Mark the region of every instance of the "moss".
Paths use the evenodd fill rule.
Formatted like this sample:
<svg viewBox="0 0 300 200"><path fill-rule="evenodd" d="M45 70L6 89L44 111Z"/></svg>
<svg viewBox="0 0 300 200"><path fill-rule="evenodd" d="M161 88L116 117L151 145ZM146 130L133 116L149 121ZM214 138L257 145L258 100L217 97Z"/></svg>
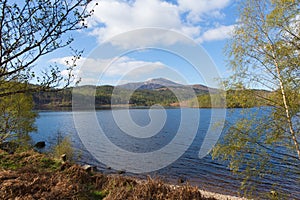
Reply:
<svg viewBox="0 0 300 200"><path fill-rule="evenodd" d="M45 157L46 158L42 158L40 163L40 167L43 168L52 169L50 170L55 170L60 168L61 164L59 161L49 158Z"/></svg>
<svg viewBox="0 0 300 200"><path fill-rule="evenodd" d="M19 169L26 166L26 167L31 166L39 170L55 170L59 169L61 165L60 161L55 160L42 154L32 151L27 151L19 153L16 153L11 155L4 151L0 151L0 167L4 169L10 169L14 170Z"/></svg>
<svg viewBox="0 0 300 200"><path fill-rule="evenodd" d="M22 167L22 163L20 163L20 158L18 157L11 156L11 155L4 151L1 151L0 154L0 167L4 169L10 169L14 170L19 168Z"/></svg>
<svg viewBox="0 0 300 200"><path fill-rule="evenodd" d="M109 193L107 190L103 190L99 191L95 190L97 191L93 191L92 194L93 197L100 200L104 199Z"/></svg>

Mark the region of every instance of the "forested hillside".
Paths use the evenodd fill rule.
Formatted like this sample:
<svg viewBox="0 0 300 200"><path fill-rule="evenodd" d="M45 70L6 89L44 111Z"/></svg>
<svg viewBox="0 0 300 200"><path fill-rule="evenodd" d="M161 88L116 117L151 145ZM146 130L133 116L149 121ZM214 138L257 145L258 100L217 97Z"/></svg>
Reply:
<svg viewBox="0 0 300 200"><path fill-rule="evenodd" d="M121 106L127 104L133 107L138 106L151 106L157 104L164 106L169 106L176 107L180 106L187 107L195 107L208 108L212 107L212 100L214 107L221 107L224 105L225 95L221 96L219 93L215 92L211 94L206 90L194 88L196 98L183 88L180 89L176 88L183 100L179 104L179 101L173 92L174 88L168 88L164 87L152 90L146 89L138 89L134 91L133 90L117 87L107 85L105 86L81 86L81 90L82 95L91 95L87 93L84 94L85 90L93 89L95 92L95 108L106 108L112 106ZM51 92L39 92L34 94L33 97L36 109L51 109L72 108L72 87L64 90L54 90ZM244 107L267 106L266 104L259 100L263 97L268 97L274 93L262 90L230 90L226 92L226 105L231 108L236 107Z"/></svg>

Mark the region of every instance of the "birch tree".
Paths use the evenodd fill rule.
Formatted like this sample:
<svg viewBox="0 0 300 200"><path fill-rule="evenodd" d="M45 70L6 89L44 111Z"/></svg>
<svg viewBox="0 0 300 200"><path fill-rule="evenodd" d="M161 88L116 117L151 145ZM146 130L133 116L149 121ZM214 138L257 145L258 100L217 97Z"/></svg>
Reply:
<svg viewBox="0 0 300 200"><path fill-rule="evenodd" d="M299 112L300 104L300 12L300 4L299 0L247 0L240 3L239 21L233 33L233 36L226 49L226 52L229 58L229 65L233 73L229 80L232 89L237 85L247 89L251 88L262 89L270 91L269 95L260 96L261 101L269 107L257 109L257 114L245 111L240 115L240 119L234 122L227 122L228 130L222 142L214 149L213 156L217 156L229 161L229 167L235 172L243 176L242 189L250 191L255 189L257 179L263 180L263 178L271 174L270 166L275 162L284 163L288 165L295 165L297 170L300 159L300 149L299 145L300 139L300 116ZM273 154L281 155L275 159ZM280 176L280 171L276 176Z"/></svg>

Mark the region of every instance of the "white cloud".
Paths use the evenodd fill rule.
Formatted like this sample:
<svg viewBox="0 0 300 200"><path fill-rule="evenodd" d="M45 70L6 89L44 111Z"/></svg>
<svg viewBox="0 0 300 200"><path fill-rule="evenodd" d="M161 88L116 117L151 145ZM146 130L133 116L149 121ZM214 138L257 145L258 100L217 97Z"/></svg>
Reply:
<svg viewBox="0 0 300 200"><path fill-rule="evenodd" d="M113 0L101 0L96 8L92 19L89 23L93 28L91 34L97 36L100 43L116 35L121 33L139 28L155 27L176 30L188 35L191 36L200 32L199 27L195 27L184 24L182 24L178 10L177 6L163 1L155 0L137 0L131 4L126 3L128 2ZM99 27L95 27L96 24L103 24L104 26Z"/></svg>
<svg viewBox="0 0 300 200"><path fill-rule="evenodd" d="M231 1L232 0L178 0L179 9L183 12L187 12L188 13L187 18L191 23L196 23L200 21L201 21L201 17L204 15L208 15L216 17L221 17L224 15L219 11L221 10L227 6L228 6Z"/></svg>
<svg viewBox="0 0 300 200"><path fill-rule="evenodd" d="M196 40L200 43L201 43L205 41L210 41L223 40L231 37L231 34L234 29L235 25L231 25L227 26L220 26L216 28L210 29L203 33L203 35Z"/></svg>
<svg viewBox="0 0 300 200"><path fill-rule="evenodd" d="M198 38L202 29L200 25L195 23L199 22L203 15L208 15L212 17L225 17L221 10L230 4L230 0L178 0L178 4L174 4L161 0L137 0L133 1L115 0L98 0L98 6L95 7L94 15L88 20L89 30L91 35L95 36L100 44L121 33L141 28L160 28L177 31L193 38ZM113 41L115 45L121 46L126 48L132 45L138 46L138 44L142 46L152 44L164 44L168 45L178 41L172 37L161 35L159 36L152 33L141 32L137 35L130 35L122 37L117 40Z"/></svg>
<svg viewBox="0 0 300 200"><path fill-rule="evenodd" d="M137 60L127 57L119 57L121 58L109 59L102 59L84 58L80 59L77 65L81 68L74 71L75 76L82 79L82 84L97 84L99 80L105 79L105 80L118 77L121 77L125 75L130 78L131 77L135 78L146 74L150 74L158 69L162 69L166 67L163 63L159 62L150 62ZM66 57L62 58L56 58L51 60L50 62L57 63L62 65L66 65L66 60L70 61L73 57ZM62 70L61 74L66 76L68 74L66 70Z"/></svg>
<svg viewBox="0 0 300 200"><path fill-rule="evenodd" d="M138 76L142 74L149 73L156 70L164 67L164 64L160 62L149 62L136 60L128 57L121 57L114 62L107 66L106 69L105 73L109 76L118 76L122 75L127 74L127 76Z"/></svg>

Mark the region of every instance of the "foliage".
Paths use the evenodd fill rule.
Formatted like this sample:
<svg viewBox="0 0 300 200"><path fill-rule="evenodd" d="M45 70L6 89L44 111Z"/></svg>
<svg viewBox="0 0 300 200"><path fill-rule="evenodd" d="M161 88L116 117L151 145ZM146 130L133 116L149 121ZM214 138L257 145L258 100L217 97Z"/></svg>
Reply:
<svg viewBox="0 0 300 200"><path fill-rule="evenodd" d="M154 90L137 90L133 92L131 90L123 89L117 89L114 91L115 88L112 86L100 86L91 89L95 90L95 94L91 94L88 92L91 88L96 86L81 86L80 93L82 100L86 102L90 95L95 95L95 103L96 107L111 105L129 104L133 106L151 106L155 104L160 104L168 107L172 103L177 102L177 99L173 93L169 90L164 90L160 91ZM72 101L72 89L64 89L66 90L51 92L41 92L34 94L34 100L36 104L37 108L42 108L65 107L71 107ZM131 98L128 97L132 92Z"/></svg>
<svg viewBox="0 0 300 200"><path fill-rule="evenodd" d="M35 130L34 120L37 115L36 113L32 111L33 103L31 95L25 94L12 94L5 97L0 98L0 144L7 140L17 140L21 145L29 141L29 137L28 133ZM6 85L15 85L16 88L21 84L13 83L6 83Z"/></svg>
<svg viewBox="0 0 300 200"><path fill-rule="evenodd" d="M57 161L50 158L43 154L40 154L31 150L24 151L20 152L17 152L13 154L10 154L4 151L0 150L0 168L7 169L15 170L19 169L23 167L28 167L33 166L39 168L41 169L39 170L48 169L55 170L59 169L59 168L61 164Z"/></svg>
<svg viewBox="0 0 300 200"><path fill-rule="evenodd" d="M91 15L92 11L88 12L87 7L88 1L80 0L66 0L62 2L59 0L49 1L51 0L44 1L36 0L30 1L28 0L22 3L14 1L5 0L0 2L0 10L1 14L0 22L1 44L0 55L1 53L0 68L0 86L8 82L28 83L34 79L39 85L39 87L32 87L27 84L22 84L21 87L8 87L3 91L0 92L0 97L16 93L22 93L28 91L32 91L38 89L46 89L50 87L59 86L63 80L66 87L73 79L72 71L75 66L76 61L80 58L81 52L74 50L74 57L72 63L66 63L70 66L65 70L69 71L68 76L64 77L60 74L61 70L56 66L43 67L40 73L33 67L39 58L56 50L70 45L74 38L65 35L69 32L85 28L84 20Z"/></svg>
<svg viewBox="0 0 300 200"><path fill-rule="evenodd" d="M263 106L268 106L267 102L263 101L262 101L261 97L267 98L267 97L271 96L272 93L268 91L263 90L243 89L231 89L226 91L226 98L224 94L220 93L206 94L202 94L198 95L196 99L195 98L187 100L183 105L186 105L188 107L210 108L214 107L219 108L224 108L226 104L227 109L228 108L247 108Z"/></svg>
<svg viewBox="0 0 300 200"><path fill-rule="evenodd" d="M261 107L255 114L252 109L245 109L241 111L239 119L235 122L227 122L227 132L222 142L214 149L213 156L221 158L228 161L230 169L242 176L243 180L241 187L247 194L251 195L263 180L270 175L279 177L283 177L289 168L293 169L295 174L294 183L298 185L299 168L300 156L299 142L300 136L299 116L300 104L299 100L300 94L300 87L299 70L300 62L299 58L300 54L300 23L299 18L300 4L299 0L270 0L266 1L252 0L241 2L240 15L240 21L233 33L232 41L228 44L227 51L230 60L229 64L235 74L227 82L229 88L235 89L242 88L244 92L249 88L262 88L273 91L267 95L255 94L255 99L251 93L246 92L232 96L240 99L242 103L240 106L246 108L249 100L255 103L258 99L262 105L268 105L269 107ZM275 171L272 167L274 163L281 163L281 166L287 166L287 168L277 166ZM280 184L280 182L274 184Z"/></svg>
<svg viewBox="0 0 300 200"><path fill-rule="evenodd" d="M89 1L81 0L50 0L42 1L38 0L12 1L4 0L0 2L0 33L1 37L0 58L0 144L6 140L16 139L20 140L25 138L29 139L28 133L36 129L33 125L36 114L31 111L33 104L30 94L33 92L51 90L54 86L67 87L74 79L72 72L76 65L76 61L80 58L82 51L73 50L73 58L71 63L67 63L68 67L65 69L60 69L56 66L40 66L38 71L36 64L37 60L45 55L62 48L69 46L73 40L73 37L68 37L67 33L87 27L83 21L91 15L93 11L88 11L87 6ZM68 71L67 76L63 76L61 72L63 70ZM33 83L38 85L29 84Z"/></svg>
<svg viewBox="0 0 300 200"><path fill-rule="evenodd" d="M60 159L63 154L65 154L68 160L71 161L74 159L74 150L72 146L72 143L69 137L65 136L67 137L62 138L62 136L59 132L58 134L57 141L57 146L56 144L53 148L53 157Z"/></svg>
<svg viewBox="0 0 300 200"><path fill-rule="evenodd" d="M168 89L161 89L159 90L138 90L134 91L129 99L129 104L132 106L151 106L157 104L165 106L179 106L178 100L172 91ZM228 108L237 108L246 107L265 106L270 104L262 100L262 96L264 98L271 96L271 92L264 90L259 90L236 89L226 91L226 102ZM33 97L37 109L54 109L72 106L72 89L68 88L64 90L54 90L51 92L39 92L34 94ZM100 108L105 106L127 104L129 95L132 91L125 89L118 89L114 91L115 87L111 86L99 86L97 87L93 86L95 90L95 102L96 108ZM183 106L190 107L211 108L212 106L211 102L213 101L213 107L224 107L225 97L222 96L222 92L209 94L207 92L199 91L195 91L197 99L191 97L187 95L185 97L182 91L182 95L185 101L180 103ZM94 95L94 94L88 94L87 92L91 86L80 86L84 89L80 89L83 100L86 102L85 98L90 95Z"/></svg>
<svg viewBox="0 0 300 200"><path fill-rule="evenodd" d="M96 198L100 200L104 199L108 194L109 192L105 190L103 191L94 191L93 193L95 197Z"/></svg>

